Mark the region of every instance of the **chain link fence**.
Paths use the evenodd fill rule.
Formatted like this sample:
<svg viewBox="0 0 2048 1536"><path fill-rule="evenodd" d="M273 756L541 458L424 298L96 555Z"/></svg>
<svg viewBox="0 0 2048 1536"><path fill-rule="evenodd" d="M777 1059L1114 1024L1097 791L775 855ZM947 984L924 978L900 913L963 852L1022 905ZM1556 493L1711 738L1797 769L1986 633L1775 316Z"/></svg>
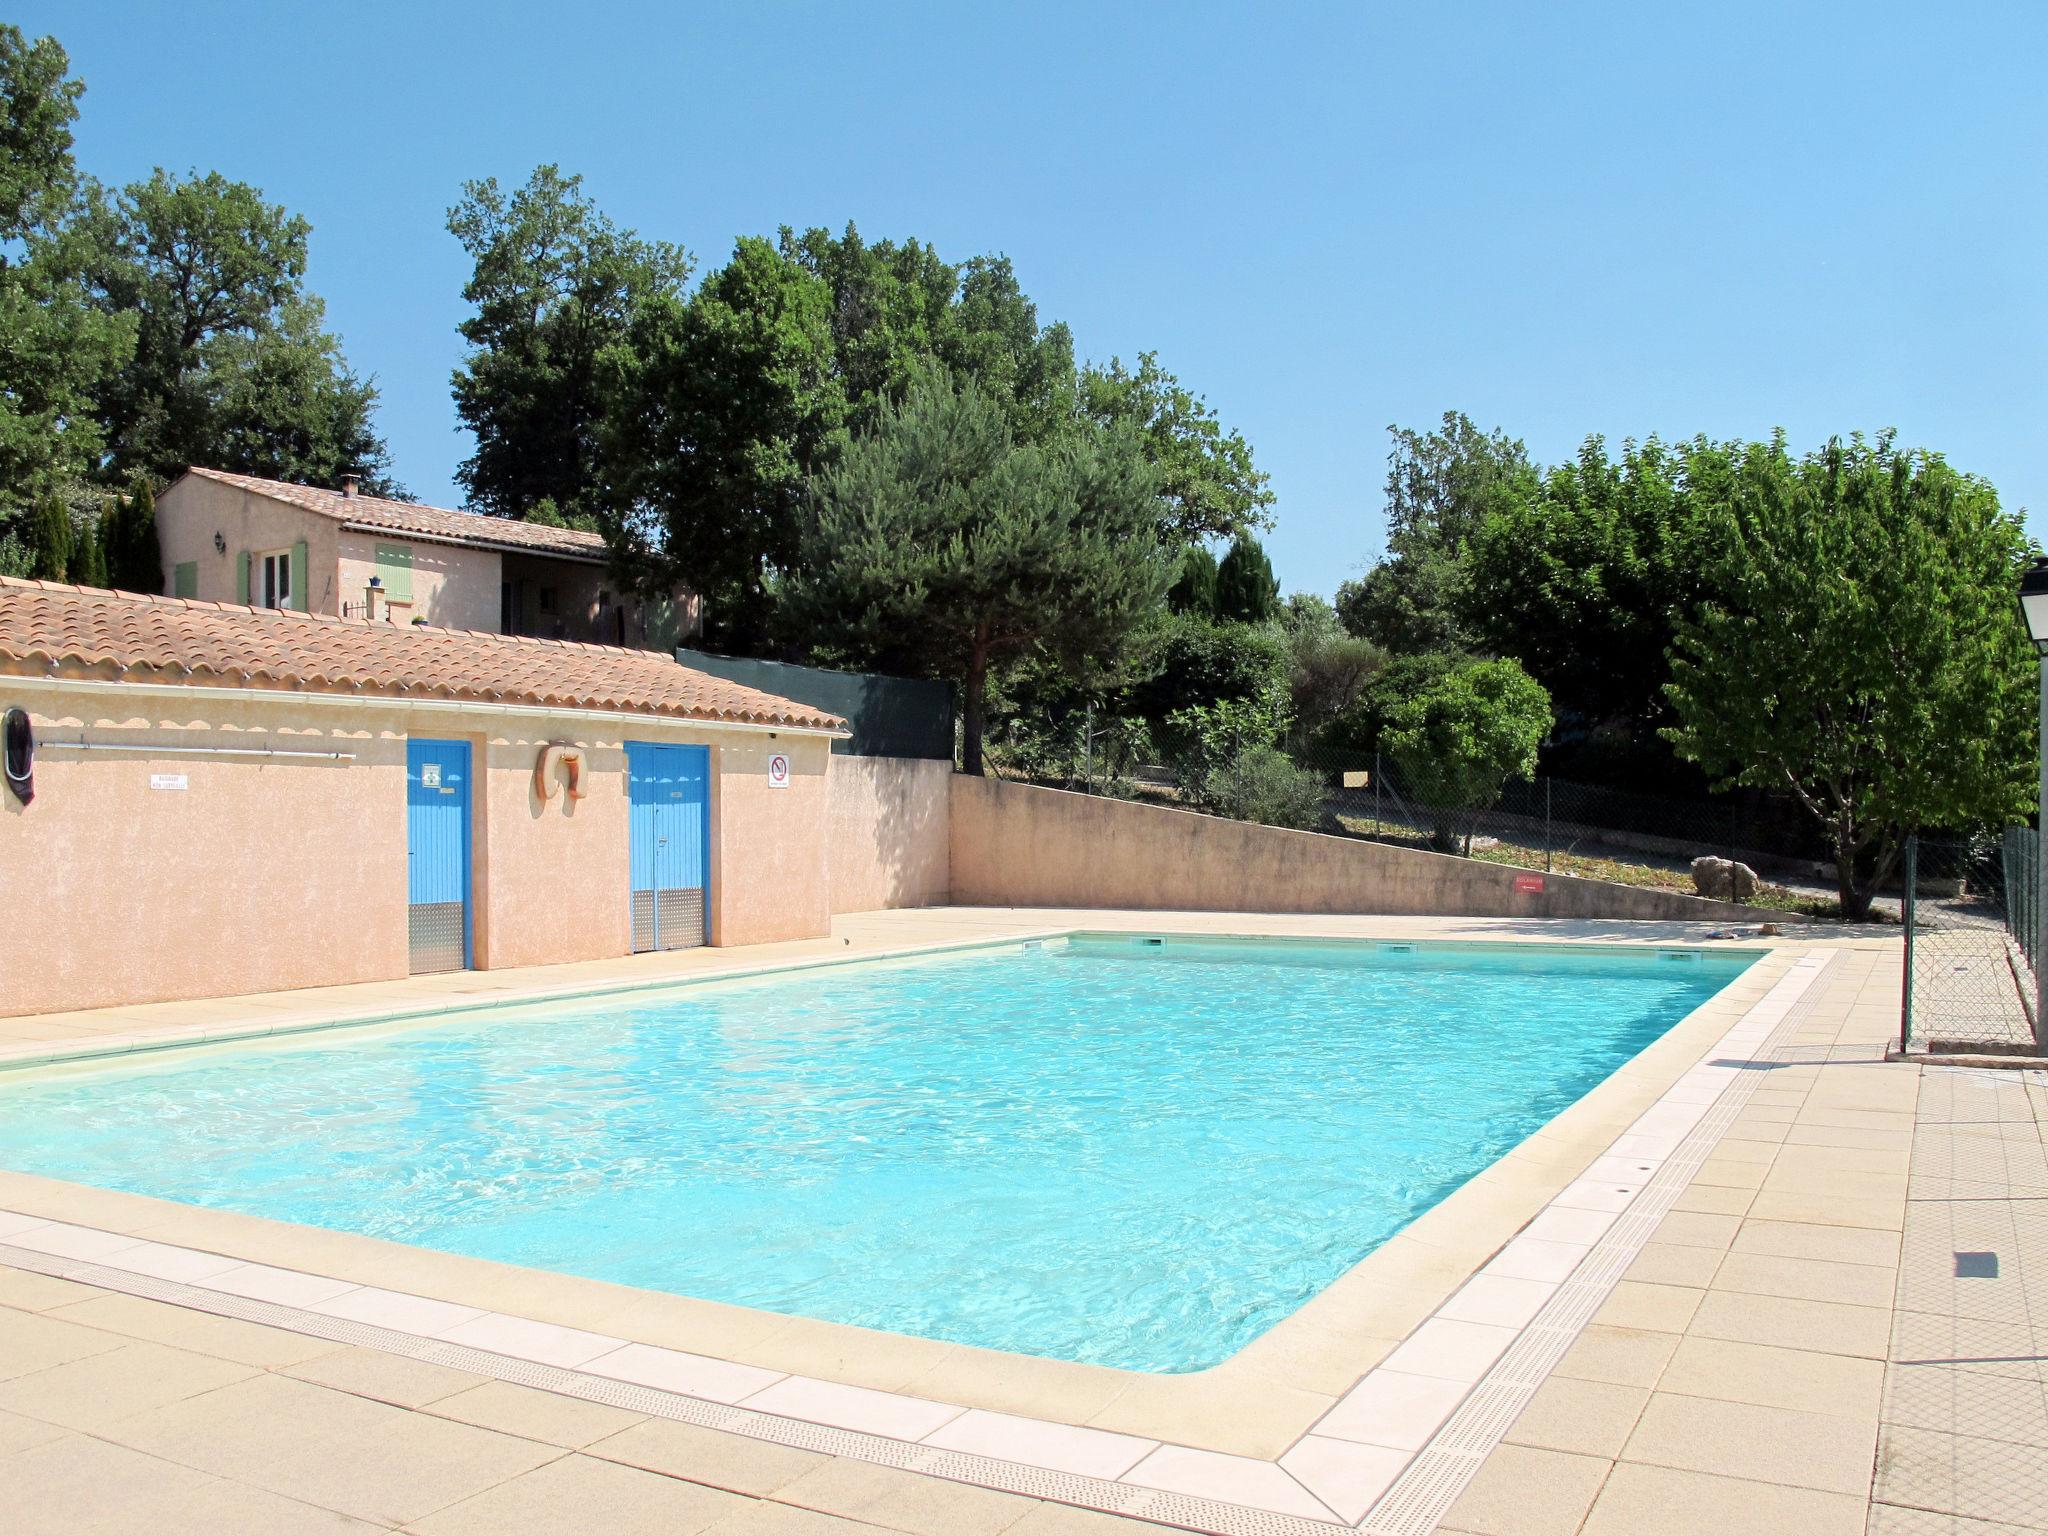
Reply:
<svg viewBox="0 0 2048 1536"><path fill-rule="evenodd" d="M1908 840L1904 858L1905 977L1902 992L1901 1049L1910 1052L2031 1055L2036 1049L2039 990L2036 978L2042 922L2041 845L2039 831L2016 825L1997 836L1963 839L1916 836Z"/></svg>

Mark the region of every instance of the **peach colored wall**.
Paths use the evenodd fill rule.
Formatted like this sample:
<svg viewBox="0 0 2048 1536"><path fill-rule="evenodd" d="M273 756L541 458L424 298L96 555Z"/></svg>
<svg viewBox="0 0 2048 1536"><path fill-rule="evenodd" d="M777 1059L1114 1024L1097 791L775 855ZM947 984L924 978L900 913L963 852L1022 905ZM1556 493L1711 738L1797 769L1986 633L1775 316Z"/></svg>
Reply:
<svg viewBox="0 0 2048 1536"><path fill-rule="evenodd" d="M407 971L404 753L408 736L468 740L482 771L472 807L475 962L484 969L613 957L629 951L626 739L699 743L711 747L713 942L741 944L828 934L831 914L825 831L828 743L818 737L766 736L677 723L600 721L580 715L528 716L316 698L180 698L142 685L117 691L30 689L0 675L0 702L28 706L39 738L35 800L26 808L0 789L0 876L17 916L0 927L0 1015L400 978ZM105 743L352 752L354 761L65 751L80 738ZM535 793L534 763L549 740L585 746L584 799ZM791 788L769 790L765 764L770 750L789 750L795 769ZM151 775L183 775L186 789L151 789Z"/></svg>
<svg viewBox="0 0 2048 1536"><path fill-rule="evenodd" d="M421 618L433 625L494 633L501 631L501 555L496 551L407 539L403 536L344 531L339 534L339 585L344 603L363 603L370 577L377 574L376 549L379 544L404 547L412 551L412 606L404 619ZM381 599L376 617L387 616ZM309 520L322 520L308 513Z"/></svg>
<svg viewBox="0 0 2048 1536"><path fill-rule="evenodd" d="M403 724L392 711L300 711L290 736L280 733L275 707L206 704L128 695L78 705L46 693L13 697L0 677L0 699L28 706L39 741L33 802L26 807L0 789L0 868L14 915L0 926L0 1013L24 1013L398 977L407 970L403 838L405 794ZM357 754L353 762L65 751L59 742L265 745ZM184 789L151 788L153 774L183 778Z"/></svg>
<svg viewBox="0 0 2048 1536"><path fill-rule="evenodd" d="M856 912L944 904L950 889L950 761L880 757L834 755L829 780L829 854L833 912Z"/></svg>
<svg viewBox="0 0 2048 1536"><path fill-rule="evenodd" d="M724 877L713 885L712 941L720 946L769 942L829 934L832 910L827 864L828 800L827 775L835 764L826 738L785 735L732 736L713 753L712 847L714 866ZM787 788L770 788L767 773L769 755L785 751L791 759L791 781Z"/></svg>
<svg viewBox="0 0 2048 1536"><path fill-rule="evenodd" d="M197 565L197 599L232 603L240 600L239 573L242 555L287 550L300 539L308 544L306 611L336 615L344 594L337 574L339 523L224 484L189 476L172 484L156 503L157 529L163 561L163 593L173 593L175 567L188 560ZM214 548L216 531L225 538L225 554Z"/></svg>
<svg viewBox="0 0 2048 1536"><path fill-rule="evenodd" d="M1773 915L1762 910L1607 882L1519 871L1507 866L1321 834L1283 830L1159 807L962 775L951 780L951 887L955 904L1224 911L1636 919L1758 919Z"/></svg>

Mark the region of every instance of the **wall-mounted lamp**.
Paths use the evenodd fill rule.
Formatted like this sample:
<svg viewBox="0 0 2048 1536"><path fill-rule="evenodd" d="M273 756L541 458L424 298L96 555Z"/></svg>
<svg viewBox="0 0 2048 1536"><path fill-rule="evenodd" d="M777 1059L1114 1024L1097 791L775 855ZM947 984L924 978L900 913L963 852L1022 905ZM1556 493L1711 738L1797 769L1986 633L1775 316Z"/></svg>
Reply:
<svg viewBox="0 0 2048 1536"><path fill-rule="evenodd" d="M218 554L226 554L227 545L223 532L217 530L213 537L214 546Z"/></svg>

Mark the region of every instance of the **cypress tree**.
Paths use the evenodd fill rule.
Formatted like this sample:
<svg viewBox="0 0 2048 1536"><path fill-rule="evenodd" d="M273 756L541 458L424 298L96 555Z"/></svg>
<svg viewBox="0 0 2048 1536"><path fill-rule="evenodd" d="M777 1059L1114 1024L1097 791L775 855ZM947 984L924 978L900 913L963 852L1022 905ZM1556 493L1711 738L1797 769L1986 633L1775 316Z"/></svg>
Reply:
<svg viewBox="0 0 2048 1536"><path fill-rule="evenodd" d="M88 517L78 529L76 545L70 562L69 579L79 585L101 588L108 586L109 576L105 547L100 534L101 519Z"/></svg>
<svg viewBox="0 0 2048 1536"><path fill-rule="evenodd" d="M165 590L161 554L155 523L153 490L147 478L138 475L128 496L117 500L108 520L106 560L109 583L117 588L147 594L158 594Z"/></svg>
<svg viewBox="0 0 2048 1536"><path fill-rule="evenodd" d="M1279 587L1270 562L1258 540L1242 534L1233 543L1217 570L1215 608L1216 616L1221 619L1258 623L1275 618L1279 608Z"/></svg>
<svg viewBox="0 0 2048 1536"><path fill-rule="evenodd" d="M39 503L34 519L31 577L55 581L67 581L73 554L73 530L69 511L61 498L52 492Z"/></svg>
<svg viewBox="0 0 2048 1536"><path fill-rule="evenodd" d="M1188 549L1183 559L1178 578L1168 593L1168 605L1175 613L1193 613L1205 618L1213 617L1216 609L1218 565L1214 555L1205 545L1197 544Z"/></svg>

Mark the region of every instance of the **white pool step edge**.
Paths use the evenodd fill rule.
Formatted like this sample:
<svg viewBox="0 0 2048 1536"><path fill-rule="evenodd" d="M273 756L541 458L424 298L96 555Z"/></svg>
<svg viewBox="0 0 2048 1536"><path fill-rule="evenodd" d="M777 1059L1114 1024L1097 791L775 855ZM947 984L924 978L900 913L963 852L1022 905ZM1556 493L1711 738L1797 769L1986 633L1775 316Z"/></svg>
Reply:
<svg viewBox="0 0 2048 1536"><path fill-rule="evenodd" d="M1035 1497L1227 1536L1296 1536L1356 1527L1377 1536L1423 1536L1432 1531L1612 1290L1756 1089L1763 1066L1798 1027L1800 1005L1834 953L1806 954L1596 1160L1278 1459L1270 1461L810 1378L0 1209L0 1264L422 1360L687 1423Z"/></svg>

